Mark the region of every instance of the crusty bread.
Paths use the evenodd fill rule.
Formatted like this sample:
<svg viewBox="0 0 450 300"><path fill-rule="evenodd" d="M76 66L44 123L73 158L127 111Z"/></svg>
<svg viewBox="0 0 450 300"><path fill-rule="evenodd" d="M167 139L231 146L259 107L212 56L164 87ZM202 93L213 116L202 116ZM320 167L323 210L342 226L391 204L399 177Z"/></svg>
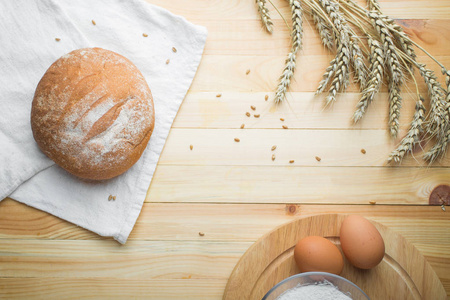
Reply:
<svg viewBox="0 0 450 300"><path fill-rule="evenodd" d="M50 66L37 86L32 104L31 123L34 138L42 151L60 166L69 172L82 178L97 180L107 179L120 175L131 167L140 157L146 147L154 127L154 108L151 92L142 74L132 62L117 53L99 48L87 48L74 51L60 58Z"/></svg>

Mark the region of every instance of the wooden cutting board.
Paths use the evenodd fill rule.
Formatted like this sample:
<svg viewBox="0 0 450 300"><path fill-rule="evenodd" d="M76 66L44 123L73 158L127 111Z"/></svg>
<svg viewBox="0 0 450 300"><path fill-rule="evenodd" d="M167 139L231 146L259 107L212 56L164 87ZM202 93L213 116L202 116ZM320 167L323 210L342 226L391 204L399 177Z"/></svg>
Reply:
<svg viewBox="0 0 450 300"><path fill-rule="evenodd" d="M325 237L340 247L339 233L341 224L346 215L336 214L324 214L301 218L277 228L262 237L246 251L234 269L228 281L223 298L225 300L245 299L260 300L275 284L292 275L299 273L293 258L293 249L298 240L309 235L316 235ZM344 269L341 276L353 282L366 292L372 300L399 299L428 299L432 300L447 299L446 293L443 286L435 272L418 250L401 236L388 228L376 222L372 222L379 231L384 240L386 249L383 261L372 270L361 270L351 266L346 259Z"/></svg>

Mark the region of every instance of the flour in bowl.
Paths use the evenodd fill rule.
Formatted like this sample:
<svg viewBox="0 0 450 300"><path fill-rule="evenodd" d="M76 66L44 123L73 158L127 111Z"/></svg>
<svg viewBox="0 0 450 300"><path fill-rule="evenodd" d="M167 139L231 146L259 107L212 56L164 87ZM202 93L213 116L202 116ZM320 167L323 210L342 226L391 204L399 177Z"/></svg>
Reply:
<svg viewBox="0 0 450 300"><path fill-rule="evenodd" d="M339 291L339 289L328 281L325 281L317 284L305 285L299 285L293 288L286 291L275 300L351 300L352 298Z"/></svg>

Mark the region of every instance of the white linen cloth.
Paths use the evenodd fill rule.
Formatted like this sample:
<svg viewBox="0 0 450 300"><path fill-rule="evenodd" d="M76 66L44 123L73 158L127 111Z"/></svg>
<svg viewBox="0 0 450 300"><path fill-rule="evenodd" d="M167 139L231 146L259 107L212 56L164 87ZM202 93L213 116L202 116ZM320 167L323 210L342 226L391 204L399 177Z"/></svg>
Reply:
<svg viewBox="0 0 450 300"><path fill-rule="evenodd" d="M206 28L191 24L182 17L174 15L166 10L139 0L34 0L1 0L0 6L0 201L8 196L16 200L59 217L103 236L111 236L121 243L125 243L138 217L161 152L176 114L194 77L202 55L207 33ZM146 79L154 97L156 121L154 131L147 148L138 162L127 172L113 179L99 182L89 182L78 179L56 165L40 151L32 136L30 121L31 104L36 86L48 67L61 56L73 50L86 47L99 47L114 51L130 59L140 70ZM116 196L115 201L108 201L109 194Z"/></svg>

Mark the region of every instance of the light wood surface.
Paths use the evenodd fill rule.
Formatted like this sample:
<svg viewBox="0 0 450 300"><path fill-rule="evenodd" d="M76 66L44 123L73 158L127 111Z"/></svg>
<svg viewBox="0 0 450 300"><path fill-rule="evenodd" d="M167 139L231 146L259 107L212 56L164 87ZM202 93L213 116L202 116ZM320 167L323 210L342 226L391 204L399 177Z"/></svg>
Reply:
<svg viewBox="0 0 450 300"><path fill-rule="evenodd" d="M223 300L232 300L245 299L260 300L276 284L286 278L299 273L299 270L294 260L294 248L298 241L308 236L322 236L328 239L341 249L339 236L341 225L346 216L341 214L322 214L300 218L280 226L262 237L251 246L241 258L231 274L224 293ZM385 245L385 254L383 259L375 268L368 270L363 270L353 267L344 256L344 267L340 275L359 286L371 299L391 299L395 295L395 299L412 299L416 300L425 299L446 299L447 295L438 277L421 253L401 236L380 223L373 223L383 238ZM270 299L274 299L284 291L274 292Z"/></svg>
<svg viewBox="0 0 450 300"><path fill-rule="evenodd" d="M398 141L390 141L386 131L387 101L385 90L371 106L365 119L356 126L351 124L350 118L358 97L356 88L350 85L348 93L341 95L332 109L323 110L321 98L314 98L313 93L324 70L332 56L319 43L317 33L305 22L305 46L299 58L297 72L286 103L278 107L264 100L266 94L272 98L289 46L289 34L282 20L269 4L275 26L273 36L266 34L260 25L254 0L205 1L201 0L147 0L208 28L209 32L204 54L196 76L175 120L136 225L126 245L122 246L111 239L106 239L52 216L9 199L0 202L0 298L77 299L81 297L171 299L221 299L230 274L245 251L259 238L276 227L300 217L323 213L362 214L401 235L425 256L450 296L450 206L444 212L440 206L427 206L432 189L441 184L450 184L450 156L431 166L424 165L419 151L398 167L386 166L385 157ZM399 18L410 35L450 68L450 0L385 0L380 2L386 14ZM412 84L408 83L401 119L402 132L407 129L414 104L406 94L412 91ZM286 0L273 0L286 17L290 11ZM440 75L440 69L422 54L419 58ZM245 117L247 112L260 114L261 118ZM235 137L240 138L240 143L233 142ZM256 105L256 113L249 108ZM318 163L315 156L322 157Z"/></svg>

